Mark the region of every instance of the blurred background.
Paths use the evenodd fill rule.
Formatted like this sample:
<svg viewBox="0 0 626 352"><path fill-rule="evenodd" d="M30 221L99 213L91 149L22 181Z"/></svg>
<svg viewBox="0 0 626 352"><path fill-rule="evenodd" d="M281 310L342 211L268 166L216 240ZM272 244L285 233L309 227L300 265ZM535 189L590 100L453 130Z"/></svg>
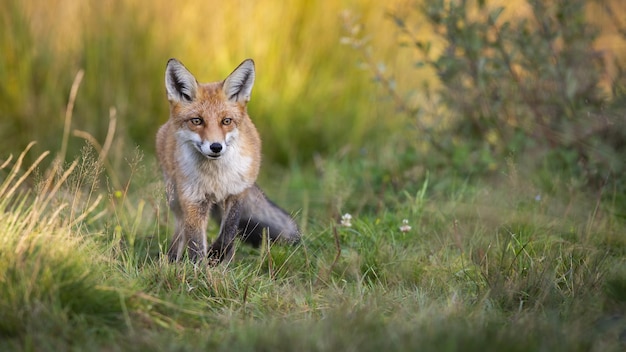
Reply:
<svg viewBox="0 0 626 352"><path fill-rule="evenodd" d="M342 11L358 14L375 42L381 59L396 60L393 24L384 17L393 4L383 5L376 1L298 1L287 4L279 1L190 1L173 4L169 1L69 1L7 0L2 2L0 33L1 127L0 148L4 151L18 151L30 141L37 140L40 148L54 150L60 147L66 107L72 84L79 69L85 72L77 94L71 128L90 132L98 141L103 141L108 130L110 109L115 108L117 117L116 146L120 151L137 145L147 153L152 153L156 130L169 116L163 81L165 64L170 57L177 57L203 82L217 81L226 77L240 62L249 57L255 60L258 73L250 111L265 141L264 153L269 161L284 165L296 161L309 162L314 153L327 154L352 143L362 144L389 122L381 120L387 107L378 107L375 87L369 75L358 67L357 55L348 47L340 44L343 28ZM69 150L77 152L84 141L72 137Z"/></svg>
<svg viewBox="0 0 626 352"><path fill-rule="evenodd" d="M3 0L0 5L0 151L3 156L21 151L30 141L37 141L37 150L60 151L64 129L69 133L66 159L77 157L86 143L104 145L110 136L109 166L123 177L129 157L138 150L153 161L155 131L169 117L163 82L165 62L175 56L202 82L221 80L246 57L255 59L258 74L249 111L262 136L266 176L281 170L307 169L328 171L329 161L359 160L352 174L370 178L362 186L387 184L398 190L430 172L485 176L513 160L529 170L565 170L585 185L604 184L609 178L623 185L624 159L624 78L622 70L626 51L626 6L620 1L442 1L376 1L372 0L284 1L131 1ZM72 114L67 113L73 83L77 87Z"/></svg>

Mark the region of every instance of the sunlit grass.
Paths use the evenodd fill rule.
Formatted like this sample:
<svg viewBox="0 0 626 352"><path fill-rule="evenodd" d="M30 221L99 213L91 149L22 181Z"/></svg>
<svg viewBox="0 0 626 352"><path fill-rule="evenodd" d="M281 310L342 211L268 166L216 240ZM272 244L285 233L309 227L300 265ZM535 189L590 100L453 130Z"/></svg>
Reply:
<svg viewBox="0 0 626 352"><path fill-rule="evenodd" d="M97 324L113 324L121 318L123 299L112 289L106 287L108 267L106 258L90 239L83 236L78 226L88 214L90 202L77 198L63 200L67 195L63 185L72 173L77 172L76 163L72 164L58 177L53 174L43 181L37 194L26 184L29 177L47 153L41 155L35 164L22 170L26 150L15 159L11 157L5 160L0 170L5 176L0 184L0 225L2 236L0 243L0 307L2 318L0 328L1 334L7 336L22 336L38 329L51 329L76 320ZM73 211L80 208L87 207L82 211ZM79 196L75 191L71 196ZM62 331L66 335L72 331Z"/></svg>

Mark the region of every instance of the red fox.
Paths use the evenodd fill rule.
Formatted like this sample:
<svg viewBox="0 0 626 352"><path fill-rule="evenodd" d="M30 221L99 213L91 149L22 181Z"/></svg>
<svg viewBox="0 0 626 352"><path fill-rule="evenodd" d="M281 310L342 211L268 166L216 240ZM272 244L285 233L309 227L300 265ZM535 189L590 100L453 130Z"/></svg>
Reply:
<svg viewBox="0 0 626 352"><path fill-rule="evenodd" d="M182 258L187 247L189 258L196 263L206 258L211 265L231 260L233 256L233 243L238 233L246 241L258 246L261 242L264 228L270 241L297 243L302 235L290 215L269 200L255 183L261 163L261 139L247 112L247 108L255 78L255 66L251 59L244 60L224 81L200 84L181 62L171 58L167 64L165 75L165 85L170 108L170 118L159 130L156 137L157 157L163 173L168 204L175 217L175 229L172 241L167 253L170 261L177 261ZM206 235L207 221L212 212L221 224L217 239L208 247Z"/></svg>

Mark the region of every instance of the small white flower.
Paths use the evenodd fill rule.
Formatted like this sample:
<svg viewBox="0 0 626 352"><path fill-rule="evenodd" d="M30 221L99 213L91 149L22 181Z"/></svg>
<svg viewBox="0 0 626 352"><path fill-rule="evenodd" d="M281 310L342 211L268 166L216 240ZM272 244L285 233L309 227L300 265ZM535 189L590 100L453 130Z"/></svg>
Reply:
<svg viewBox="0 0 626 352"><path fill-rule="evenodd" d="M403 219L402 222L402 226L399 227L400 231L404 233L405 233L411 230L411 226L408 223L408 219Z"/></svg>
<svg viewBox="0 0 626 352"><path fill-rule="evenodd" d="M341 225L346 227L350 227L352 226L351 221L352 217L351 214L347 213L345 213L341 218Z"/></svg>

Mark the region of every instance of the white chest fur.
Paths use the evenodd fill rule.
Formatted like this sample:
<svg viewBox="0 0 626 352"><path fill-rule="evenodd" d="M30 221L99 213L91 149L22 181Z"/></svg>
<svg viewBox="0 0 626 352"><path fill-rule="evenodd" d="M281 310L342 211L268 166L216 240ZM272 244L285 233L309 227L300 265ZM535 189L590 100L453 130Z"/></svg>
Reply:
<svg viewBox="0 0 626 352"><path fill-rule="evenodd" d="M203 200L208 198L214 202L219 202L231 195L239 194L252 185L254 180L248 176L252 162L252 158L241 155L235 142L228 147L228 151L218 159L210 159L200 154L193 146L188 143L180 145L177 161L180 168L182 179L178 179L177 190L185 197L192 200Z"/></svg>

